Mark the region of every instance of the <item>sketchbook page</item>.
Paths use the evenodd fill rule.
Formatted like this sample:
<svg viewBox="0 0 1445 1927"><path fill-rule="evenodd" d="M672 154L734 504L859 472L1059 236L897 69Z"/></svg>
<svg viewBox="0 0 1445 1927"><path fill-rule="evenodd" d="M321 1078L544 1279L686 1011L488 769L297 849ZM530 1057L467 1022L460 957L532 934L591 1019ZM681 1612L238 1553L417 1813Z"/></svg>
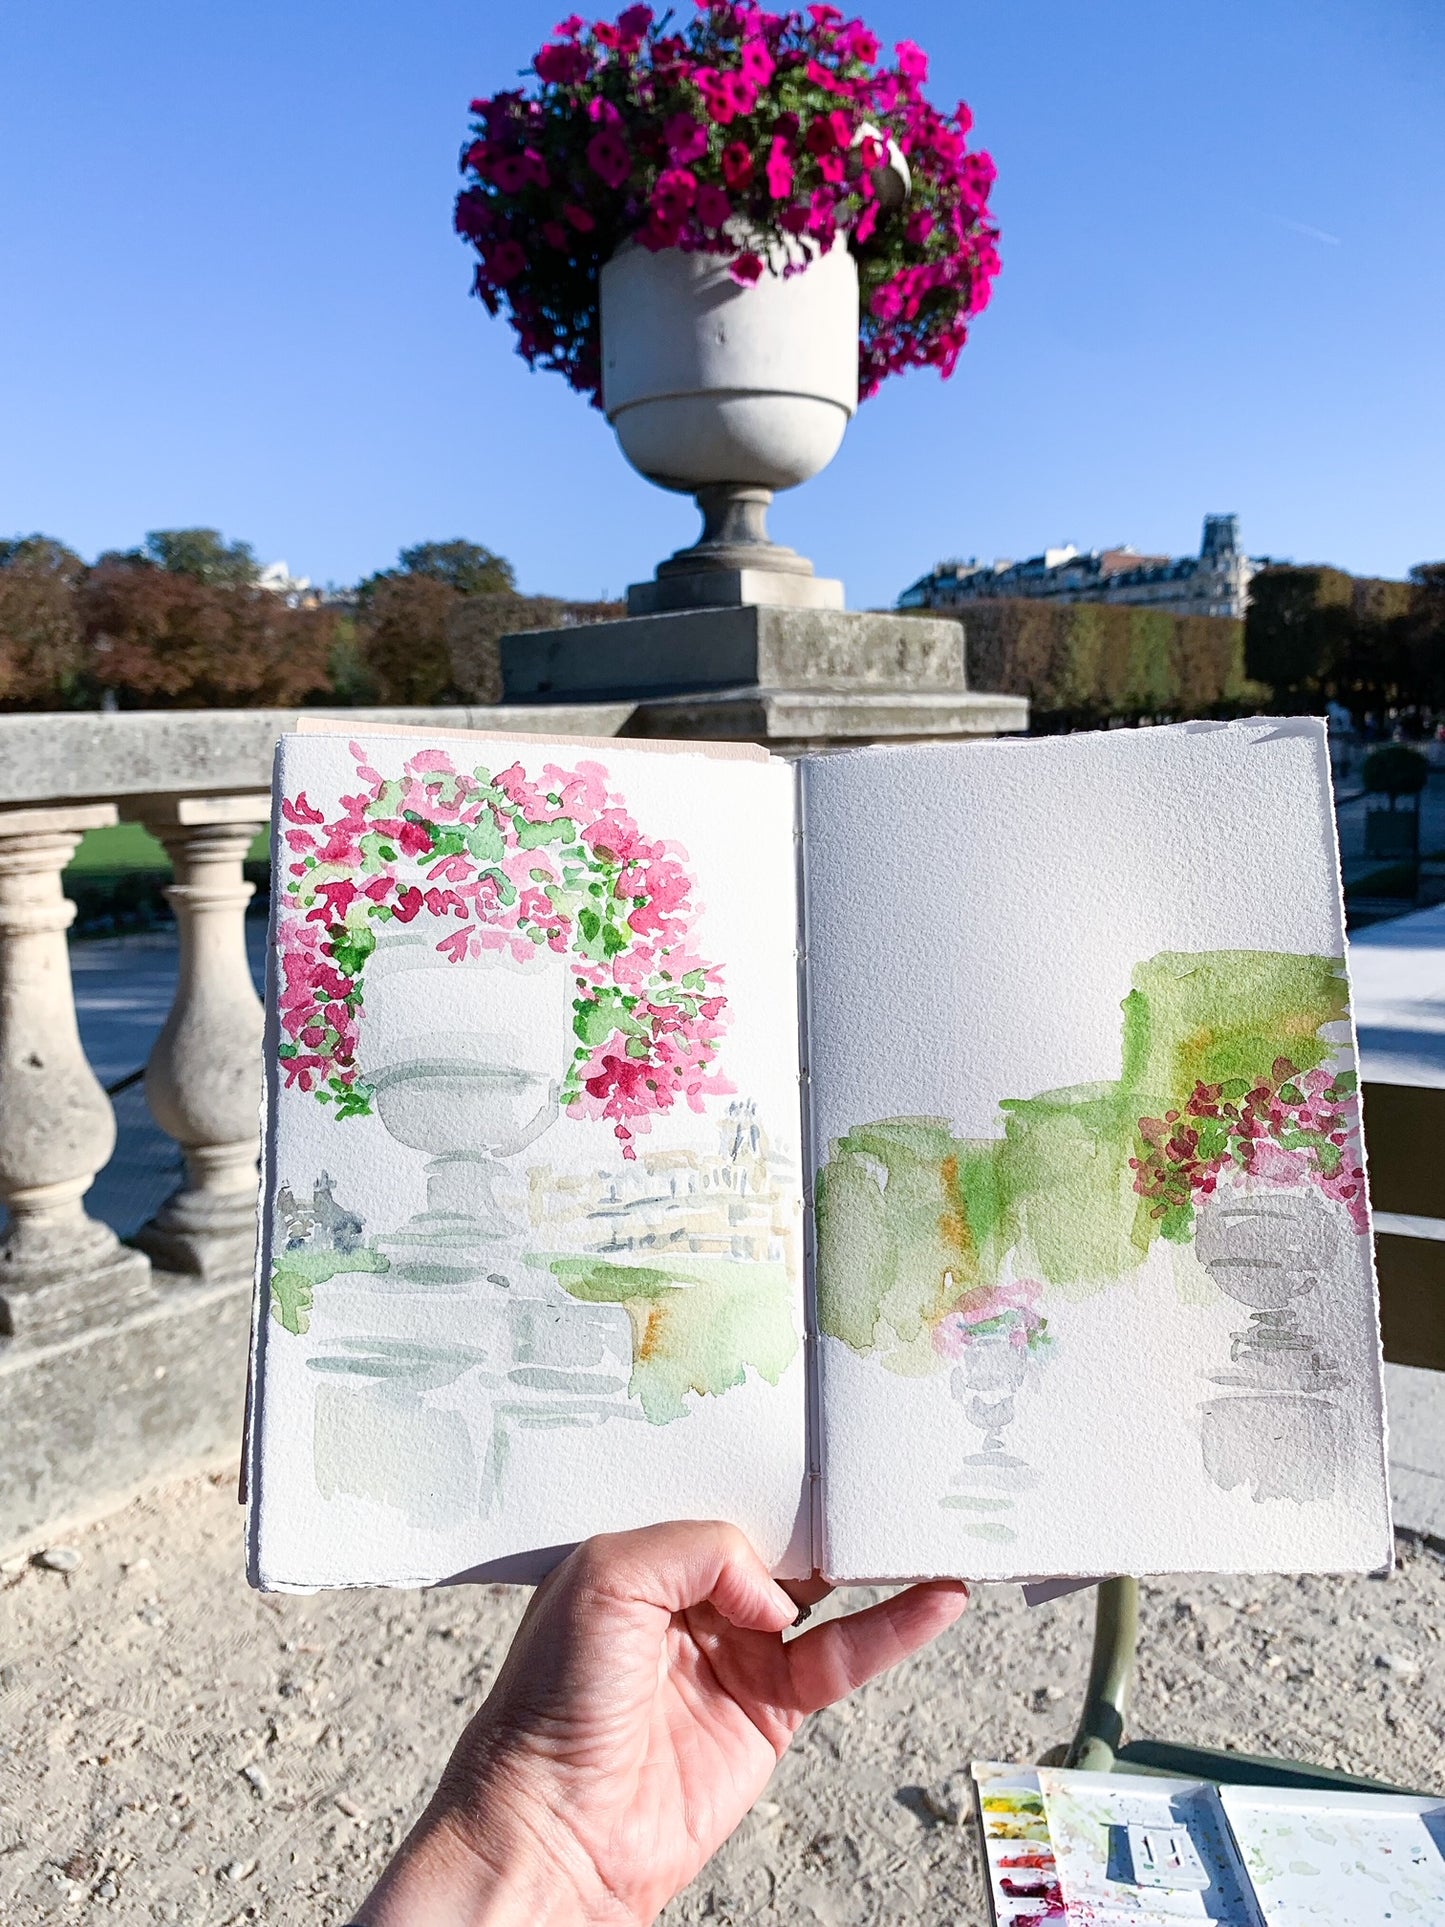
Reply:
<svg viewBox="0 0 1445 1927"><path fill-rule="evenodd" d="M285 737L278 753L263 1202L250 1501L251 1577L267 1588L420 1583L467 1575L536 1579L581 1536L681 1516L731 1519L784 1577L808 1573L793 774L787 766L555 742L321 734Z"/></svg>
<svg viewBox="0 0 1445 1927"><path fill-rule="evenodd" d="M838 1577L956 1574L984 1579L1116 1572L1373 1570L1390 1562L1380 1359L1324 727L1291 719L1125 731L1026 742L872 750L807 761L803 789L811 1131L814 1161L825 1570Z"/></svg>

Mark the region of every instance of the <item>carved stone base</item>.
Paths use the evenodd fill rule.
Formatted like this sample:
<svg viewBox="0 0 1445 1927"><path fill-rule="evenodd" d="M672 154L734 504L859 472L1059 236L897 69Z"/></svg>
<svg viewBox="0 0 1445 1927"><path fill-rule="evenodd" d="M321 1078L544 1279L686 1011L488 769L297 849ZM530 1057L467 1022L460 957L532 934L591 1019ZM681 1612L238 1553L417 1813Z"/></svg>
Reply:
<svg viewBox="0 0 1445 1927"><path fill-rule="evenodd" d="M254 1267L256 1240L256 1204L253 1196L222 1197L184 1188L173 1195L151 1221L135 1234L132 1242L163 1271L211 1281L251 1277Z"/></svg>
<svg viewBox="0 0 1445 1927"><path fill-rule="evenodd" d="M109 1228L86 1220L90 1235L80 1244L73 1236L52 1240L41 1235L13 1236L0 1250L0 1337L44 1343L62 1339L88 1326L123 1314L151 1296L151 1265L142 1253L121 1245Z"/></svg>
<svg viewBox="0 0 1445 1927"><path fill-rule="evenodd" d="M155 1276L138 1307L101 1321L92 1302L86 1328L50 1343L11 1342L0 1346L0 1436L4 1441L4 1477L0 1479L0 1555L122 1505L138 1491L166 1479L237 1458L241 1436L251 1289L245 1284L203 1285ZM137 1252L124 1255L150 1277L150 1268Z"/></svg>

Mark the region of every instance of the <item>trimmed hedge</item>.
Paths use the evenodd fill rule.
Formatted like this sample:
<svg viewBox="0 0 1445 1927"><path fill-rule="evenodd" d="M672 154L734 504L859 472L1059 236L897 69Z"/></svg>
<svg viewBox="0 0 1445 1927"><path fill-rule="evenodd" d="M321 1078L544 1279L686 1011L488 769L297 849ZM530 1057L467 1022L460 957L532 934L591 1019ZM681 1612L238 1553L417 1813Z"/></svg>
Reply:
<svg viewBox="0 0 1445 1927"><path fill-rule="evenodd" d="M1052 718L1073 722L1123 716L1195 716L1245 708L1267 699L1268 692L1247 679L1244 668L1244 624L1231 618L1176 615L1146 607L1005 598L975 602L956 612L965 629L969 679L974 688L1029 697L1038 727Z"/></svg>

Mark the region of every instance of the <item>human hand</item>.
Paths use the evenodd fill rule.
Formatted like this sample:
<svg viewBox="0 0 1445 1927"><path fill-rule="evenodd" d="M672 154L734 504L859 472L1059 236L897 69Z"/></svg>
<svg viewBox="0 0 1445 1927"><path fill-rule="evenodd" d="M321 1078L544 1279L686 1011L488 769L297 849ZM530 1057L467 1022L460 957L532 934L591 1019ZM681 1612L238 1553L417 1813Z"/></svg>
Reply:
<svg viewBox="0 0 1445 1927"><path fill-rule="evenodd" d="M918 1585L852 1616L832 1620L784 1643L798 1610L738 1529L718 1523L677 1523L595 1538L578 1547L537 1590L490 1695L461 1738L431 1804L357 1918L358 1927L499 1927L516 1919L532 1927L643 1927L695 1876L756 1800L804 1720L923 1646L963 1612L968 1590L958 1581Z"/></svg>

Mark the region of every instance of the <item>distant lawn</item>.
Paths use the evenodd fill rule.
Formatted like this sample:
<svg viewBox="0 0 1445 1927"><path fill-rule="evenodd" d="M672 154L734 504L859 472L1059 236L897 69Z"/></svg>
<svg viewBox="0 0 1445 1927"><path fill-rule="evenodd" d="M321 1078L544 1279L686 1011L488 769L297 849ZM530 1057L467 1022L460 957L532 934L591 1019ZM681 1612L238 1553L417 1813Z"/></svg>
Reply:
<svg viewBox="0 0 1445 1927"><path fill-rule="evenodd" d="M67 874L116 875L138 871L169 871L169 860L161 844L137 823L122 823L112 827L91 830L84 835L68 868ZM263 832L256 840L248 854L249 860L266 861L269 853L269 832Z"/></svg>

